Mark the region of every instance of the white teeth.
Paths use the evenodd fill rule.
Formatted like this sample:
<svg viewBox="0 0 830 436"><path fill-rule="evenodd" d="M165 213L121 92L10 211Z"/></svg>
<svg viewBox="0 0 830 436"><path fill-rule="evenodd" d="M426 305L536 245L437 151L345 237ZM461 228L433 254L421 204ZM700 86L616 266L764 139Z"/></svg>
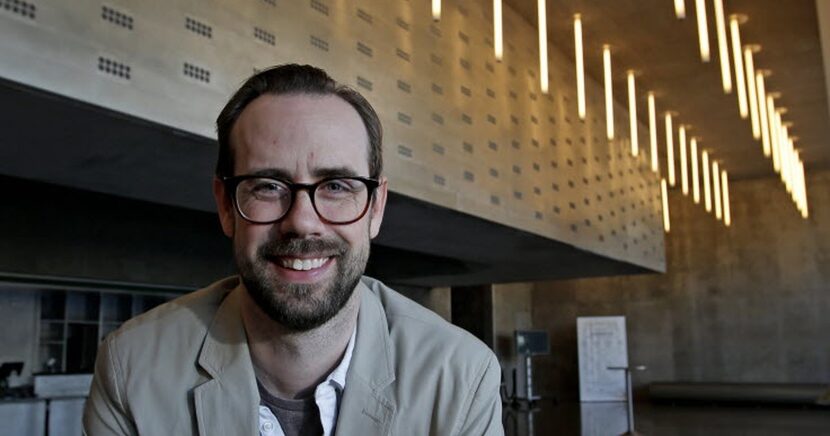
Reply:
<svg viewBox="0 0 830 436"><path fill-rule="evenodd" d="M307 259L301 259L296 258L292 259L283 259L281 263L283 267L301 271L307 271L313 269L319 268L326 262L327 258Z"/></svg>

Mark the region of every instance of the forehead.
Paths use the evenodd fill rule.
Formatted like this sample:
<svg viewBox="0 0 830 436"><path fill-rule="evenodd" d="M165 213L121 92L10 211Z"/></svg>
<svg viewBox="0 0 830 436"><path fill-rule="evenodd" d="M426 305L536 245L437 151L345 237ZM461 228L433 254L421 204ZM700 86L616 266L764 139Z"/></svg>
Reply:
<svg viewBox="0 0 830 436"><path fill-rule="evenodd" d="M242 111L231 132L231 140L234 156L234 174L244 174L262 170L275 169L287 173L295 179L310 177L321 169L334 168L349 168L357 175L368 176L368 135L359 114L349 103L335 95L290 94L286 95L264 95L255 99Z"/></svg>

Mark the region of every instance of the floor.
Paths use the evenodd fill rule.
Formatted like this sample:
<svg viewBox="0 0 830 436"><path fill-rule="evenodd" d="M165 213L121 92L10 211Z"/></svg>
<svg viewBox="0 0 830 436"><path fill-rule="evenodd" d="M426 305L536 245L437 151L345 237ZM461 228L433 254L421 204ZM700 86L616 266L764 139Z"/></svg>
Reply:
<svg viewBox="0 0 830 436"><path fill-rule="evenodd" d="M648 403L636 403L634 416L635 430L642 435L704 435L708 436L727 435L731 436L750 435L774 436L783 435L821 435L830 436L830 408L817 409L734 406L688 406L656 405ZM504 419L505 428L507 436L563 435L600 436L621 435L627 431L627 411L625 403L564 403L556 405L549 402L540 402L535 410L531 411L505 408Z"/></svg>

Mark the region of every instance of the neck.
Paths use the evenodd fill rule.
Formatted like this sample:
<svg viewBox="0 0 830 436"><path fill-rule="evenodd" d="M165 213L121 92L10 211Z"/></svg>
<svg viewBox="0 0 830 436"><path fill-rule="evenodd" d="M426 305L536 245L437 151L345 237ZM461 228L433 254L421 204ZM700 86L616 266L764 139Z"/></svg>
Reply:
<svg viewBox="0 0 830 436"><path fill-rule="evenodd" d="M241 311L252 361L257 378L269 392L278 397L288 399L306 398L313 395L316 386L326 378L341 361L356 325L360 299L360 288L358 287L344 307L331 319L322 325L311 330L302 332L291 331L267 316L246 291L243 295Z"/></svg>

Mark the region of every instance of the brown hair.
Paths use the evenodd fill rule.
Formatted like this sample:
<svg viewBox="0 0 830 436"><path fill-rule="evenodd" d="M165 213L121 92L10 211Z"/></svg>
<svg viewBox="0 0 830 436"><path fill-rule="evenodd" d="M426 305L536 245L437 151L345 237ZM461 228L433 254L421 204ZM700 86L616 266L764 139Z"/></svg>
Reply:
<svg viewBox="0 0 830 436"><path fill-rule="evenodd" d="M382 127L376 112L371 105L360 93L349 87L335 82L324 70L309 65L285 64L266 69L253 75L238 89L225 106L216 119L219 150L216 168L216 176L233 176L234 161L230 141L230 134L234 124L247 105L260 96L266 94L292 94L335 95L346 101L357 111L363 122L369 138L368 158L370 177L378 179L382 172Z"/></svg>

